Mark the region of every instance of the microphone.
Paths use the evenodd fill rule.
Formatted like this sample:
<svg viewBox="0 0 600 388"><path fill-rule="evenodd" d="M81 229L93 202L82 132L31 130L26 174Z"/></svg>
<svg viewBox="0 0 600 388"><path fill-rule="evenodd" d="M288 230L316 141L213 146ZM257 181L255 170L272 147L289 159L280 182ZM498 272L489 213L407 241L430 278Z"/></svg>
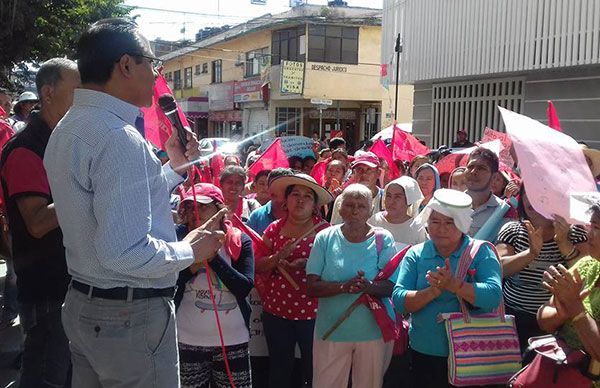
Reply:
<svg viewBox="0 0 600 388"><path fill-rule="evenodd" d="M180 119L176 103L174 98L171 94L165 93L159 97L158 102L161 109L164 113L172 125L177 131L180 142L185 147L187 143L187 132L185 129L183 124Z"/></svg>

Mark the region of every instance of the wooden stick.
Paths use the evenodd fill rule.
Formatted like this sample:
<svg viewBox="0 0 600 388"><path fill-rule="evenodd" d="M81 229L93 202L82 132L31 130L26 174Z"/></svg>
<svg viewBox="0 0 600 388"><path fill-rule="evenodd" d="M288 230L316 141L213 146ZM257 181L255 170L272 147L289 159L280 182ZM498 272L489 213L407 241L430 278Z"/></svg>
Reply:
<svg viewBox="0 0 600 388"><path fill-rule="evenodd" d="M300 289L299 285L298 285L288 272L280 265L277 265L277 268L282 275L292 286L296 291Z"/></svg>
<svg viewBox="0 0 600 388"><path fill-rule="evenodd" d="M358 299L351 304L338 319L331 327L322 337L322 340L327 340L330 335L347 319L358 306L362 304L362 300L361 302L362 295Z"/></svg>

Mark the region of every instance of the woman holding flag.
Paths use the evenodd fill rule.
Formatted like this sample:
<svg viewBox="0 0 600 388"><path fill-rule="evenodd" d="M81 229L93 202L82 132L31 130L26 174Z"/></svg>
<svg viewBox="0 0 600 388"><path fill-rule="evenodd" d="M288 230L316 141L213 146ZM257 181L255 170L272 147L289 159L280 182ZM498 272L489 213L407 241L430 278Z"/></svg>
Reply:
<svg viewBox="0 0 600 388"><path fill-rule="evenodd" d="M215 257L209 259L206 266L193 266L180 273L175 301L177 308L177 333L179 345L181 387L213 386L218 387L229 386L233 382L237 388L248 388L252 387L248 352L250 307L246 298L253 286L254 272L254 259L251 238L232 225L230 221L221 219L221 227L226 233L226 241ZM207 183L200 183L189 189L179 205L178 212L184 223L178 232L185 232L203 224L224 207L223 195L218 187ZM223 351L227 356L224 360Z"/></svg>
<svg viewBox="0 0 600 388"><path fill-rule="evenodd" d="M263 240L270 254L257 256L257 289L261 297L263 309L263 327L269 352L269 388L293 387L292 376L295 359L295 348L297 343L300 349L303 373L303 383L310 385L312 378L312 347L314 324L317 308L317 301L307 295L306 264L313 245L315 234L330 225L319 216L319 209L333 200L330 194L311 177L303 173L290 176L281 176L271 181L270 190L285 198L285 205L287 216L272 223L264 232Z"/></svg>
<svg viewBox="0 0 600 388"><path fill-rule="evenodd" d="M313 356L313 388L346 387L352 369L352 386L357 387L381 387L384 373L392 355L394 330L392 305L389 299L395 278L395 269L391 270L387 277L375 279L396 252L392 235L386 230L374 228L366 222L371 214L373 200L371 190L360 184L352 184L347 187L338 199L341 203L340 213L343 223L327 229L317 235L307 267L309 296L319 298ZM382 330L378 320L367 306L371 300L381 306L382 319L392 323Z"/></svg>

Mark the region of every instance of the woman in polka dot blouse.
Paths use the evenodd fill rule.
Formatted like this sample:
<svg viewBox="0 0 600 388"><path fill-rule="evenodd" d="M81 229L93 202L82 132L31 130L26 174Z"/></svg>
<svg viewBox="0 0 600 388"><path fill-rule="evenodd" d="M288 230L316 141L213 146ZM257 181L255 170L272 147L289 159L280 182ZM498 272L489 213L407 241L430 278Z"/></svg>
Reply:
<svg viewBox="0 0 600 388"><path fill-rule="evenodd" d="M295 348L297 343L301 351L303 381L310 385L312 378L312 348L314 324L317 308L317 300L307 296L307 283L305 267L317 232L330 226L320 217L318 209L333 200L329 192L317 184L312 177L304 174L278 177L271 184L271 190L282 191L286 199L287 216L272 223L264 232L263 240L272 250L272 255L256 258L256 271L265 286L258 288L263 306L263 326L270 356L269 379L269 388L292 387L292 371L295 360Z"/></svg>

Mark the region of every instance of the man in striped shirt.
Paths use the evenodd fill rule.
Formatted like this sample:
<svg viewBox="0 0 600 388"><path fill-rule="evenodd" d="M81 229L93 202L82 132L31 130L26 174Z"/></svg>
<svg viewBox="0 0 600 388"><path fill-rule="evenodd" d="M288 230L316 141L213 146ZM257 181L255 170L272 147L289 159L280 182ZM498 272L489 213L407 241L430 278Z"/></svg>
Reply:
<svg viewBox="0 0 600 388"><path fill-rule="evenodd" d="M134 125L142 107L151 105L156 74L153 54L147 40L139 33L136 23L123 19L106 19L95 23L80 38L77 49L82 88L75 90L73 105L50 137L44 159L66 250L67 267L72 279L62 310L64 327L71 346L74 387L179 387L179 375L173 295L178 272L216 254L223 239L223 233L195 229L177 243L169 202L170 191L182 182L188 162L199 157L199 143L190 131L186 148L180 143L175 130L165 145L170 162L162 166Z"/></svg>

